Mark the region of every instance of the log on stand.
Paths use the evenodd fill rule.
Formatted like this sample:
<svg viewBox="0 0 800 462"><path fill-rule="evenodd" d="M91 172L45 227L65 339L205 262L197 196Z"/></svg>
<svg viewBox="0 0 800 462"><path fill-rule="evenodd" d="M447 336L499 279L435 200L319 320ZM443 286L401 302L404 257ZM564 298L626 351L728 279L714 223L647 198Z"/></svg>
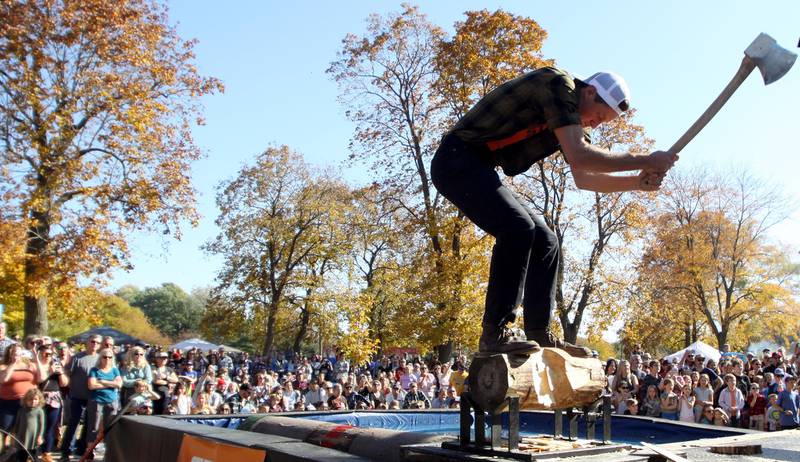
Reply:
<svg viewBox="0 0 800 462"><path fill-rule="evenodd" d="M518 397L520 402L520 409L533 410L546 410L582 408L595 402L601 397L607 382L601 362L593 358L579 358L571 356L562 350L551 348L544 348L532 354L519 356L500 354L487 355L479 354L474 357L467 378L471 399L483 409L496 409L506 403L507 398Z"/></svg>

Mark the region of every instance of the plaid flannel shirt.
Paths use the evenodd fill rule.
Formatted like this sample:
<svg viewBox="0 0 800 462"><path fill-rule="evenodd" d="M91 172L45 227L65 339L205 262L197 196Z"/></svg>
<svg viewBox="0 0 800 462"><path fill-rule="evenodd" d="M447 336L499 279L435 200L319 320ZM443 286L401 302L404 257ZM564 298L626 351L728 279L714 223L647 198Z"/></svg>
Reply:
<svg viewBox="0 0 800 462"><path fill-rule="evenodd" d="M547 67L532 71L502 84L485 96L459 120L450 132L464 141L482 147L493 165L501 167L506 175L512 176L525 172L536 162L559 151L559 144L554 132L557 128L572 125L581 125L579 110L580 90L586 85L566 72L557 68ZM584 131L588 141L589 130Z"/></svg>

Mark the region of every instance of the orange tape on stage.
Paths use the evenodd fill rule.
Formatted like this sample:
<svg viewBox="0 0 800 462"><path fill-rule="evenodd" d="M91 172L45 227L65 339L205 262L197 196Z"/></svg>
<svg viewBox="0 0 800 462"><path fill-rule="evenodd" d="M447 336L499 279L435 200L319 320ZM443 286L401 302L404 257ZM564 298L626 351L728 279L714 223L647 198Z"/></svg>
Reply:
<svg viewBox="0 0 800 462"><path fill-rule="evenodd" d="M223 462L227 461L248 462L264 462L266 451L262 449L254 449L231 445L190 435L184 435L182 441L180 450L177 462Z"/></svg>

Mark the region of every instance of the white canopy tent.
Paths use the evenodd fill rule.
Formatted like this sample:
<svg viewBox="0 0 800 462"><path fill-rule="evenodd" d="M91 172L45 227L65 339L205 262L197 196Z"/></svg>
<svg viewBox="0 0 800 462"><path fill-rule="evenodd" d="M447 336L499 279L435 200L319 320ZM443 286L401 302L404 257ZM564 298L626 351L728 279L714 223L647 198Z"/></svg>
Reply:
<svg viewBox="0 0 800 462"><path fill-rule="evenodd" d="M722 354L715 348L701 341L697 341L686 348L669 355L664 358L672 363L673 360L679 361L682 359L687 350L696 355L700 355L704 357L706 361L712 359L716 362L718 362Z"/></svg>
<svg viewBox="0 0 800 462"><path fill-rule="evenodd" d="M175 344L170 347L171 349L188 350L194 348L204 351L213 350L217 350L219 347L219 345L203 340L199 338L191 338L193 339L188 339Z"/></svg>

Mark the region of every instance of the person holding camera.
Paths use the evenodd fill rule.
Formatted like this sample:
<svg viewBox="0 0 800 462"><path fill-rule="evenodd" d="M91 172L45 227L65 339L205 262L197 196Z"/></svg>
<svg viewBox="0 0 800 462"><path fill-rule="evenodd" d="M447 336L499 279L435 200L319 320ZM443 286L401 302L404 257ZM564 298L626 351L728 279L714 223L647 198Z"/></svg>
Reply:
<svg viewBox="0 0 800 462"><path fill-rule="evenodd" d="M18 412L21 407L21 400L29 390L36 387L41 377L39 369L36 362L31 360L25 353L23 348L17 344L13 344L6 349L2 365L0 365L0 427L6 431L10 431L13 425Z"/></svg>
<svg viewBox="0 0 800 462"><path fill-rule="evenodd" d="M41 348L38 352L37 366L40 370L44 380L38 385L43 394L43 398L45 421L45 426L43 450L43 461L52 460L50 453L56 450L57 440L57 434L61 424L61 420L64 403L60 390L69 385L69 379L64 372L62 364L51 348Z"/></svg>

